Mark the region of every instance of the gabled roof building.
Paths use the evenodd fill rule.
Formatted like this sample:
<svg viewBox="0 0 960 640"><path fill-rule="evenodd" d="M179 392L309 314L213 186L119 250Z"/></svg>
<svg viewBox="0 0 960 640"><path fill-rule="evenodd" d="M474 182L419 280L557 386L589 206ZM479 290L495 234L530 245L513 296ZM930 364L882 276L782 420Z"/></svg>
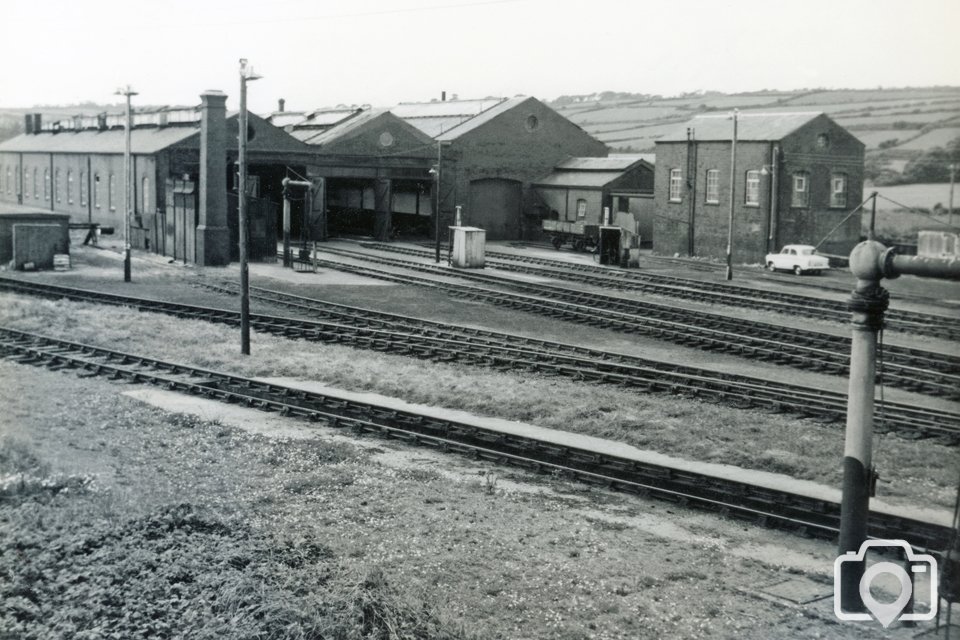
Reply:
<svg viewBox="0 0 960 640"><path fill-rule="evenodd" d="M860 203L863 185L864 143L823 113L739 113L735 167L731 167L733 120L732 114L699 116L656 140L654 251L660 253L725 258L733 174L733 261L754 264L786 242L819 245L821 252L846 255L860 238L860 213L852 213Z"/></svg>

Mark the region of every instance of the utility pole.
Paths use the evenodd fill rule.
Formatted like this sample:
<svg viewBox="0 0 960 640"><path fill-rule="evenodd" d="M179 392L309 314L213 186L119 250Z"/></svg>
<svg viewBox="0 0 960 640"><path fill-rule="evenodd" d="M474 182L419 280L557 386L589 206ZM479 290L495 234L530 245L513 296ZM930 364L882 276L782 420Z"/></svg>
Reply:
<svg viewBox="0 0 960 640"><path fill-rule="evenodd" d="M435 199L436 203L435 212L435 263L440 264L440 216L441 198L440 193L442 153L441 141L437 139L437 162L435 167L430 172L434 174L435 182Z"/></svg>
<svg viewBox="0 0 960 640"><path fill-rule="evenodd" d="M728 222L728 235L726 251L726 280L732 280L732 252L735 198L736 172L736 155L738 124L738 110L734 108L733 117L733 127L731 151L730 188L730 196Z"/></svg>
<svg viewBox="0 0 960 640"><path fill-rule="evenodd" d="M246 83L262 77L254 73L251 66L248 70L246 58L240 58L240 109L238 119L239 127L238 168L239 172L238 199L239 225L239 249L240 271L241 305L241 354L250 355L249 283L248 258L247 252L248 246L247 194L246 182L247 178L247 168L246 153L248 124L247 123Z"/></svg>
<svg viewBox="0 0 960 640"><path fill-rule="evenodd" d="M948 211L948 225L953 226L952 218L953 214L954 192L955 177L957 166L956 162L949 165L950 175L950 185Z"/></svg>
<svg viewBox="0 0 960 640"><path fill-rule="evenodd" d="M129 85L117 89L114 95L122 95L126 96L125 119L124 183L124 278L124 282L131 282L131 253L130 230L130 220L132 213L132 156L131 152L132 122L131 97L138 94Z"/></svg>

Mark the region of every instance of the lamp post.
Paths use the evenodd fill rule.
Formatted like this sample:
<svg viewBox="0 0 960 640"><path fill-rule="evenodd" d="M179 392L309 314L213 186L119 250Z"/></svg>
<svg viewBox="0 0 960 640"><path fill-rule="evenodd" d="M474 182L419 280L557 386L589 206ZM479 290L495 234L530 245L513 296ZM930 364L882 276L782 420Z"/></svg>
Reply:
<svg viewBox="0 0 960 640"><path fill-rule="evenodd" d="M733 231L735 196L736 172L736 152L738 120L738 110L735 109L733 113L733 127L731 151L730 186L730 196L728 220L728 234L726 252L726 280L732 280L732 253Z"/></svg>
<svg viewBox="0 0 960 640"><path fill-rule="evenodd" d="M247 174L246 151L248 126L247 122L246 83L263 77L255 74L252 67L248 68L246 58L240 58L240 109L238 117L239 129L238 158L238 209L240 278L241 296L241 354L250 355L249 283L247 252L248 243L247 196L246 184Z"/></svg>
<svg viewBox="0 0 960 640"><path fill-rule="evenodd" d="M124 182L124 282L131 282L131 253L130 230L130 219L132 212L131 138L132 122L131 97L138 94L129 85L116 89L115 95L122 95L126 96L125 120Z"/></svg>

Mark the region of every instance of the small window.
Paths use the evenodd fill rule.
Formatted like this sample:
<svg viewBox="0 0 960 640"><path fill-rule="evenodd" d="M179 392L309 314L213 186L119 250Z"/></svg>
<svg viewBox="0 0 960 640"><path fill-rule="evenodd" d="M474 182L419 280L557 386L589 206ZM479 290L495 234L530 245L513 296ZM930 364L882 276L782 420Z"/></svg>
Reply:
<svg viewBox="0 0 960 640"><path fill-rule="evenodd" d="M706 203L711 204L719 204L719 170L711 169L706 172Z"/></svg>
<svg viewBox="0 0 960 640"><path fill-rule="evenodd" d="M67 200L68 204L73 204L73 172L70 170L68 170L67 175Z"/></svg>
<svg viewBox="0 0 960 640"><path fill-rule="evenodd" d="M21 195L22 191L20 167L18 165L15 169L15 180L16 184L15 186L17 195Z"/></svg>
<svg viewBox="0 0 960 640"><path fill-rule="evenodd" d="M846 207L847 203L847 178L846 174L840 173L835 173L831 175L831 191L830 206L839 208Z"/></svg>
<svg viewBox="0 0 960 640"><path fill-rule="evenodd" d="M680 169L671 169L669 175L669 200L672 202L681 202L682 177L682 173Z"/></svg>
<svg viewBox="0 0 960 640"><path fill-rule="evenodd" d="M12 175L11 168L7 166L6 173L6 188L7 194L11 194L12 190Z"/></svg>
<svg viewBox="0 0 960 640"><path fill-rule="evenodd" d="M531 132L535 130L539 127L539 121L536 116L531 114L526 118L525 122L525 126L526 130Z"/></svg>
<svg viewBox="0 0 960 640"><path fill-rule="evenodd" d="M587 203L585 199L577 199L576 211L577 219L584 219L586 216L586 209Z"/></svg>
<svg viewBox="0 0 960 640"><path fill-rule="evenodd" d="M809 203L809 175L805 172L793 173L793 183L791 205L793 207L807 207Z"/></svg>
<svg viewBox="0 0 960 640"><path fill-rule="evenodd" d="M82 170L79 175L80 185L80 202L81 206L86 206L88 199L88 184L86 178L86 173Z"/></svg>
<svg viewBox="0 0 960 640"><path fill-rule="evenodd" d="M95 174L93 178L93 193L94 207L100 210L102 201L101 192L101 183L99 174Z"/></svg>
<svg viewBox="0 0 960 640"><path fill-rule="evenodd" d="M38 176L38 171L35 167L32 172L33 194L34 199L39 199L39 188L40 188Z"/></svg>
<svg viewBox="0 0 960 640"><path fill-rule="evenodd" d="M110 175L109 173L108 188L108 206L111 211L116 211L115 186L115 176L112 172Z"/></svg>
<svg viewBox="0 0 960 640"><path fill-rule="evenodd" d="M45 202L50 200L50 174L49 169L45 168L43 176L43 194Z"/></svg>
<svg viewBox="0 0 960 640"><path fill-rule="evenodd" d="M54 191L56 202L61 202L61 174L60 169L56 169L54 177Z"/></svg>
<svg viewBox="0 0 960 640"><path fill-rule="evenodd" d="M751 170L746 173L745 205L758 206L760 202L760 172L756 170Z"/></svg>
<svg viewBox="0 0 960 640"><path fill-rule="evenodd" d="M149 211L149 205L150 201L149 194L149 178L145 175L142 179L141 196L141 213L145 213Z"/></svg>

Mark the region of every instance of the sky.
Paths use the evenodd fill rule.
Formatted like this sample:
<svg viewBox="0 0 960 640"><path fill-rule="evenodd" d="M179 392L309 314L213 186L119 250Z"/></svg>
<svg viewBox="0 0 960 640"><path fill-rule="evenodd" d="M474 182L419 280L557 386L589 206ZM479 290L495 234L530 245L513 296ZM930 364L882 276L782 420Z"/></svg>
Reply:
<svg viewBox="0 0 960 640"><path fill-rule="evenodd" d="M605 90L668 95L701 90L732 92L774 89L960 85L960 0L587 0L229 0L4 0L0 5L0 108L116 101L115 88L130 84L137 93L133 104L196 105L203 90L218 89L228 94L228 108L238 108L240 57L246 58L262 78L248 85L248 107L259 114L275 110L278 98L286 98L287 110L307 110L340 104L389 105L440 98L441 91L464 98L527 95L549 100L565 94L588 94Z"/></svg>

